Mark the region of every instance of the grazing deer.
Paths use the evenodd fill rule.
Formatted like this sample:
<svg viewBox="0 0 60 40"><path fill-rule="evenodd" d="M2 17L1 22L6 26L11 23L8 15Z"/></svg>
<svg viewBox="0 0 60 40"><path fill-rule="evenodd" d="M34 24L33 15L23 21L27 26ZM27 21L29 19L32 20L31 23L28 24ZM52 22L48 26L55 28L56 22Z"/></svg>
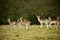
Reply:
<svg viewBox="0 0 60 40"><path fill-rule="evenodd" d="M20 24L24 25L26 28L27 30L30 24L30 21L26 19L25 18L24 20L22 16L20 19Z"/></svg>
<svg viewBox="0 0 60 40"><path fill-rule="evenodd" d="M42 28L44 23L45 25L46 23L47 29L48 27L48 20L46 19L41 19L40 15L39 17L38 15L37 18L39 22L41 25L40 27Z"/></svg>

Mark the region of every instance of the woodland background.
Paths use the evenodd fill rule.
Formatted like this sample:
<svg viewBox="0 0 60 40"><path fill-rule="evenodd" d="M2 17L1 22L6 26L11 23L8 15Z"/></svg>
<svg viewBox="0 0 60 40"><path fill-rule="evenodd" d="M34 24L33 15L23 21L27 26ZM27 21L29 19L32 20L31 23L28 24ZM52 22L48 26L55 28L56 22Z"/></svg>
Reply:
<svg viewBox="0 0 60 40"><path fill-rule="evenodd" d="M32 23L30 24L39 24L37 20L36 15L38 15L42 17L49 18L47 17L52 17L54 19L58 16L60 16L60 0L0 0L0 25L4 24L8 24L7 19L10 18L12 19L10 20L15 20L15 21L21 17L23 16L25 18L31 21Z"/></svg>

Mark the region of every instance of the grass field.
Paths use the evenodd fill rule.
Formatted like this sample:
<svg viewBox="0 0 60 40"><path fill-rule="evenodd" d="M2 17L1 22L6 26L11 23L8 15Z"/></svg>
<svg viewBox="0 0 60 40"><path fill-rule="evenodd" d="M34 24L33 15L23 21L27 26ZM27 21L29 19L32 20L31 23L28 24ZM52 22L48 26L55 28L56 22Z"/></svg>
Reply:
<svg viewBox="0 0 60 40"><path fill-rule="evenodd" d="M23 26L19 27L21 28L18 27L14 28L16 27L11 27L8 25L0 25L0 40L60 40L60 27L57 28L59 29L55 29L52 24L52 28L47 29L44 25L44 28L39 28L39 25L32 25L28 28L30 29L27 29Z"/></svg>

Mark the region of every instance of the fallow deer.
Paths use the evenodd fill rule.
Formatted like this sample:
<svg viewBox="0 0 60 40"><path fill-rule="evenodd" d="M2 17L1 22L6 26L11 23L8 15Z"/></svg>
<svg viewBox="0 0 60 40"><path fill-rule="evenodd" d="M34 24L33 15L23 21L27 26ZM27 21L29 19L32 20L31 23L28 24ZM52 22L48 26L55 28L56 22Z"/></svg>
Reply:
<svg viewBox="0 0 60 40"><path fill-rule="evenodd" d="M10 26L13 26L16 30L16 26L15 28L16 25L16 22L15 21L11 21L9 17L8 20L7 20Z"/></svg>
<svg viewBox="0 0 60 40"><path fill-rule="evenodd" d="M17 21L17 25L20 27L21 26L23 17L20 17Z"/></svg>
<svg viewBox="0 0 60 40"><path fill-rule="evenodd" d="M58 28L57 27L60 23L59 18L58 16L56 20L52 20L50 16L49 18L49 22L50 28L52 24L57 25L54 27Z"/></svg>
<svg viewBox="0 0 60 40"><path fill-rule="evenodd" d="M22 17L20 17L20 21L19 24L21 24L25 26L26 28L27 30L30 24L30 21L26 19L25 19Z"/></svg>
<svg viewBox="0 0 60 40"><path fill-rule="evenodd" d="M47 29L48 27L48 19L41 19L40 15L39 17L38 15L37 18L39 22L41 25L40 27L42 28L44 23L45 25L46 23Z"/></svg>

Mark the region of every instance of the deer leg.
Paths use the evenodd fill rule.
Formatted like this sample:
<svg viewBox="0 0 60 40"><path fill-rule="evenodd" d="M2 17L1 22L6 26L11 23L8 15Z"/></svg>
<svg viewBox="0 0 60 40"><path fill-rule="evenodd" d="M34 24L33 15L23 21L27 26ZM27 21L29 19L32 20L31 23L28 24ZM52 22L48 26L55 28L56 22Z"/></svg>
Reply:
<svg viewBox="0 0 60 40"><path fill-rule="evenodd" d="M48 21L45 22L47 29L48 27Z"/></svg>
<svg viewBox="0 0 60 40"><path fill-rule="evenodd" d="M43 28L42 24L43 26L42 22L40 28Z"/></svg>
<svg viewBox="0 0 60 40"><path fill-rule="evenodd" d="M16 29L16 25L11 26L13 27L13 31L14 30Z"/></svg>
<svg viewBox="0 0 60 40"><path fill-rule="evenodd" d="M50 28L51 28L51 24L53 23L49 23Z"/></svg>
<svg viewBox="0 0 60 40"><path fill-rule="evenodd" d="M22 27L21 26L20 23L17 24L18 28Z"/></svg>
<svg viewBox="0 0 60 40"><path fill-rule="evenodd" d="M55 23L55 27L57 30L57 23Z"/></svg>
<svg viewBox="0 0 60 40"><path fill-rule="evenodd" d="M28 25L26 25L26 29L28 29Z"/></svg>
<svg viewBox="0 0 60 40"><path fill-rule="evenodd" d="M57 26L59 26L59 22L57 22Z"/></svg>
<svg viewBox="0 0 60 40"><path fill-rule="evenodd" d="M46 23L47 29L48 27L48 23Z"/></svg>

